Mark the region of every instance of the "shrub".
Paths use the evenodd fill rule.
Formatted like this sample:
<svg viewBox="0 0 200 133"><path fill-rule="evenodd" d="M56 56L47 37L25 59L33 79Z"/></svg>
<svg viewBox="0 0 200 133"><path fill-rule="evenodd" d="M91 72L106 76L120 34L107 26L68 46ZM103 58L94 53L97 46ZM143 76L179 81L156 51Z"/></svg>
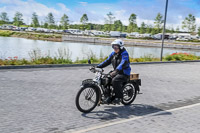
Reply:
<svg viewBox="0 0 200 133"><path fill-rule="evenodd" d="M194 54L185 53L179 52L181 53L173 53L170 55L166 55L164 58L165 60L170 61L178 61L193 60L199 60L200 58L200 56L192 55Z"/></svg>
<svg viewBox="0 0 200 133"><path fill-rule="evenodd" d="M0 30L0 36L11 37L9 36L13 35L14 32L5 30L6 31Z"/></svg>
<svg viewBox="0 0 200 133"><path fill-rule="evenodd" d="M101 58L95 58L97 57L93 55L89 57L91 58L86 59L81 59L80 61L78 57L76 60L77 61L71 62L73 61L67 56L68 58L61 57L63 56L57 58L57 57L43 56L38 56L38 53L36 52L31 60L23 59L18 59L18 57L17 56L13 57L8 57L8 59L2 60L4 59L0 59L0 64L1 66L6 65L28 65L45 64L82 64L87 64L89 59L91 60L91 63L100 63L107 59L109 57ZM173 53L173 54L165 56L164 59L164 60L168 61L191 60L200 60L200 56L192 55L194 54L184 53ZM145 56L138 58L130 58L130 62L144 62L159 61L160 59L155 57L152 55L145 55Z"/></svg>

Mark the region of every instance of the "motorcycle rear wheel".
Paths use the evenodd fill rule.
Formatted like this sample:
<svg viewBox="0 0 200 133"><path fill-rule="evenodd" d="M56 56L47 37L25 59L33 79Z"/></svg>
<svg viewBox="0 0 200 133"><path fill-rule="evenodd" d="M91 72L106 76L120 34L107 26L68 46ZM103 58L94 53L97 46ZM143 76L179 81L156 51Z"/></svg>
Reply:
<svg viewBox="0 0 200 133"><path fill-rule="evenodd" d="M121 103L125 105L129 105L135 100L137 93L136 85L134 84L129 83L125 84L125 86L123 88L123 98Z"/></svg>

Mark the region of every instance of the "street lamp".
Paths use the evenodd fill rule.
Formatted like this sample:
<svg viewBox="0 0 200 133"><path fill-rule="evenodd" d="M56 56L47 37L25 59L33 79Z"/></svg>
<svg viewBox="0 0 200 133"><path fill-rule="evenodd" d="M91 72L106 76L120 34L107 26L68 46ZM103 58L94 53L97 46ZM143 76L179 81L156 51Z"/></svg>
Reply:
<svg viewBox="0 0 200 133"><path fill-rule="evenodd" d="M166 22L167 12L168 4L168 0L166 0L165 14L164 21L163 32L162 37L162 41L161 54L160 61L162 61L163 52L163 48L165 35L165 28Z"/></svg>

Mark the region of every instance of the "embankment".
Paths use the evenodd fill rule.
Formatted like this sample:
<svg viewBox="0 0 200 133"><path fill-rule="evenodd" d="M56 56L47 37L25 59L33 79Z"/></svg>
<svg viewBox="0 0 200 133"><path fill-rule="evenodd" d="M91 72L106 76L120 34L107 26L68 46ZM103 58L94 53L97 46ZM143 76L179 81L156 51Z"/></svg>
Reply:
<svg viewBox="0 0 200 133"><path fill-rule="evenodd" d="M105 44L110 44L115 38L109 38L95 37L79 36L69 35L66 35L62 36L62 41L80 42L87 43ZM159 40L148 40L130 39L123 39L125 43L125 45L130 46L136 46L153 47L161 47L161 41ZM183 42L171 41L166 40L164 46L166 48L172 48L183 49L187 49L200 50L200 43Z"/></svg>

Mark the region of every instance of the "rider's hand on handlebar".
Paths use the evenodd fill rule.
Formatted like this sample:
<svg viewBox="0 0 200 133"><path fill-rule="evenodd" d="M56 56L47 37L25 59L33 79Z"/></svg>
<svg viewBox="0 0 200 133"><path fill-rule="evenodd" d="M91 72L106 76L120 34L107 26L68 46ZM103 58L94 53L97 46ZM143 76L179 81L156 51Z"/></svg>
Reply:
<svg viewBox="0 0 200 133"><path fill-rule="evenodd" d="M90 69L95 69L95 66L91 66Z"/></svg>
<svg viewBox="0 0 200 133"><path fill-rule="evenodd" d="M95 66L91 66L89 70L92 72L95 72Z"/></svg>
<svg viewBox="0 0 200 133"><path fill-rule="evenodd" d="M112 78L116 76L118 73L118 72L119 71L115 70L111 72L110 75Z"/></svg>

